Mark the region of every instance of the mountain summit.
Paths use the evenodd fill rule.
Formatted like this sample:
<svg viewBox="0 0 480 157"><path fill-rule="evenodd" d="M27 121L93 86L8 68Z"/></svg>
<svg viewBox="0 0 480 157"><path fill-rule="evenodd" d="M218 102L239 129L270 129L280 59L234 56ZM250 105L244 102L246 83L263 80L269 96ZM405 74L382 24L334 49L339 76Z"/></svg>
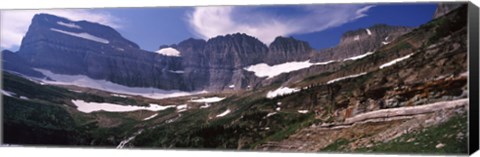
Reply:
<svg viewBox="0 0 480 157"><path fill-rule="evenodd" d="M247 67L268 65L272 68L277 65L302 64L309 60L313 62L345 58L364 54L389 43L399 36L411 30L411 28L394 26L378 25L345 33L342 37L339 45L334 48L319 51L313 50L307 42L298 40L291 37L277 37L268 47L256 38L243 33L228 34L215 37L208 40L195 39L191 38L174 45L162 45L157 52L151 52L140 49L138 45L126 39L111 27L86 21L72 21L68 19L47 14L39 14L34 16L32 22L19 50L16 54L33 68L47 70L56 74L71 75L83 75L98 80L104 80L132 87L150 87L169 90L182 90L187 91L204 90L215 91L229 89L244 89L251 87L263 86L274 83L276 79L267 79L261 74L246 70ZM281 68L273 77L290 71ZM310 66L303 65L299 67L305 68Z"/></svg>

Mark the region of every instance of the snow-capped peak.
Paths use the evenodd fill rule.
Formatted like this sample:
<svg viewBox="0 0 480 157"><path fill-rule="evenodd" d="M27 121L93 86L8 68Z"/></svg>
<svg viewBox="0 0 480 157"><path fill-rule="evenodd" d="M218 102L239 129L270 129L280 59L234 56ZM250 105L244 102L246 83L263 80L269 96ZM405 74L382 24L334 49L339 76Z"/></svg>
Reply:
<svg viewBox="0 0 480 157"><path fill-rule="evenodd" d="M156 53L161 54L167 56L171 56L180 57L181 55L179 51L173 48L169 47L165 48L155 51Z"/></svg>

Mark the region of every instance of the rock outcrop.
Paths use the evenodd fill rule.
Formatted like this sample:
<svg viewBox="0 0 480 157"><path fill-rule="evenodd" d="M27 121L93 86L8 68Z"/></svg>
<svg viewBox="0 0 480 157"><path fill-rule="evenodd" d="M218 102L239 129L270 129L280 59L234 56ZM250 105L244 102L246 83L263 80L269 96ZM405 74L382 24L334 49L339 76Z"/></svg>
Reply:
<svg viewBox="0 0 480 157"><path fill-rule="evenodd" d="M143 87L155 87L163 89L187 89L183 83L181 74L170 72L173 71L182 70L182 58L166 56L142 50L134 43L123 38L120 34L110 27L85 21L71 21L67 19L47 14L39 14L34 16L32 22L26 35L23 39L18 55L34 68L46 69L55 73L73 75L85 75L94 79L108 80L112 82L128 86Z"/></svg>
<svg viewBox="0 0 480 157"><path fill-rule="evenodd" d="M394 40L398 37L412 30L413 29L409 27L395 26L391 26L382 24L378 24L368 28L364 28L344 33L341 38L340 43L335 47L323 50L322 50L315 56L314 60L319 61L337 60L350 57L359 55L374 51L380 47L388 44Z"/></svg>
<svg viewBox="0 0 480 157"><path fill-rule="evenodd" d="M314 54L313 50L307 42L297 40L291 37L287 38L283 37L278 37L269 45L268 49L268 53L265 59L264 58L264 62L271 65L285 63L285 62L294 61L304 61L309 59Z"/></svg>
<svg viewBox="0 0 480 157"><path fill-rule="evenodd" d="M2 57L2 68L7 71L12 72L31 77L44 78L45 76L41 73L32 69L30 64L28 63L22 58L15 53L11 51L7 50L3 50L1 53Z"/></svg>
<svg viewBox="0 0 480 157"><path fill-rule="evenodd" d="M442 16L459 7L463 5L465 3L451 2L453 3L443 2L445 3L440 3L438 4L434 14L433 17L434 19Z"/></svg>

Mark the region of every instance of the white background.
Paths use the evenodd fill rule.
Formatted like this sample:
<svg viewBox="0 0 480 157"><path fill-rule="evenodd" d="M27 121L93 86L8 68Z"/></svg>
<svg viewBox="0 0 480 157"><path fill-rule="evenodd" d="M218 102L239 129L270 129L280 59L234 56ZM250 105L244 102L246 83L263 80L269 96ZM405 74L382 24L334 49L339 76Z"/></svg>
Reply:
<svg viewBox="0 0 480 157"><path fill-rule="evenodd" d="M355 156L363 157L374 156L387 156L383 154L336 154L314 153L277 153L255 152L214 151L176 150L141 150L137 149L129 150L125 150L89 148L70 148L36 147L21 148L19 147L0 147L0 156L13 156L18 157L22 156L35 157L41 157L45 156L50 157L60 156L87 157L93 156L116 157L131 156L144 157L159 156L182 157L198 157L202 156L215 157L243 157L258 156L264 157L268 156L289 157L294 156L303 157L336 156L334 157ZM52 8L87 8L118 7L175 6L214 5L220 5L275 4L291 4L332 3L345 3L392 2L427 2L430 0L386 0L382 1L376 0L329 0L325 1L317 0L249 0L234 1L216 0L178 0L174 1L136 0L51 0L3 0L0 5L0 9L29 9ZM399 156L410 156L412 157L420 155L387 155L392 157ZM475 4L479 5L479 0L472 0ZM473 156L480 156L478 152Z"/></svg>

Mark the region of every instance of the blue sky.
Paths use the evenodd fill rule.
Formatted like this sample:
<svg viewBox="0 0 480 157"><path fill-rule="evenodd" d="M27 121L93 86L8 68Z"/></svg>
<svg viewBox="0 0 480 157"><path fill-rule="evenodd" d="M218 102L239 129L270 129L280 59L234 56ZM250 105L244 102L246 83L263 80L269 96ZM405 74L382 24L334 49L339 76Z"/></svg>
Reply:
<svg viewBox="0 0 480 157"><path fill-rule="evenodd" d="M120 32L127 38L137 43L143 48L149 50L155 50L161 45L168 45L177 43L188 38L201 38L196 33L189 25L188 16L194 9L190 7L172 7L168 8L155 8L133 9L109 9L112 14L126 19L125 28L120 29ZM402 4L377 4L365 12L366 16L357 19L349 22L320 31L303 33L295 33L287 35L310 43L313 48L320 49L335 46L339 41L342 34L347 31L371 26L375 24L384 24L416 27L431 20L436 7L436 3L422 3ZM251 14L264 13L267 17L288 18L294 18L304 16L309 13L304 10L302 5L298 6L274 6L252 7L237 7L238 14L242 15L236 18L238 21L247 23L251 21L255 22L255 16L244 15L241 14Z"/></svg>
<svg viewBox="0 0 480 157"><path fill-rule="evenodd" d="M77 10L40 10L27 12L21 11L2 12L1 30L2 36L2 48L17 50L21 40L27 29L32 16L36 13L44 12L61 16L74 20L86 20L100 23L114 27L118 31L126 38L136 43L143 49L153 51L157 50L159 46L175 44L189 38L201 38L206 40L216 36L240 32L250 34L268 45L276 36L291 36L309 42L311 46L317 49L332 47L338 43L342 34L347 31L371 26L375 24L384 24L416 27L431 20L437 4L433 3L415 3L409 4L396 3L392 4L336 4L273 6L233 6L211 7L178 7L124 8L95 9Z"/></svg>
<svg viewBox="0 0 480 157"><path fill-rule="evenodd" d="M397 26L407 26L416 27L422 24L426 23L432 19L434 13L436 8L436 4L430 3L426 3L422 4L389 4L379 5L370 9L367 17L345 24L341 26L329 29L324 31L306 34L292 35L295 38L309 42L311 46L317 49L326 48L334 46L338 43L342 34L347 31L356 29L369 27L376 24L385 24Z"/></svg>

